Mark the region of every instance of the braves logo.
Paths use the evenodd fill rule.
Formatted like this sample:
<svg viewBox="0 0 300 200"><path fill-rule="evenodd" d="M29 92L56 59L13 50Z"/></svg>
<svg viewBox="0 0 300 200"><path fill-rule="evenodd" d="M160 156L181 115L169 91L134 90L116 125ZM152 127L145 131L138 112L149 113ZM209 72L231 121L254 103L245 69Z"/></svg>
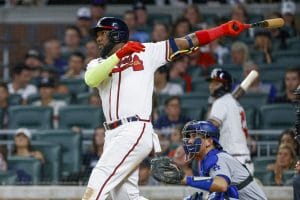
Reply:
<svg viewBox="0 0 300 200"><path fill-rule="evenodd" d="M112 71L112 73L116 73L121 72L125 70L130 67L134 68L133 69L133 71L139 71L144 70L143 61L136 55L133 56L133 58L131 54L130 56L126 57L121 60L117 66L119 68L114 68Z"/></svg>

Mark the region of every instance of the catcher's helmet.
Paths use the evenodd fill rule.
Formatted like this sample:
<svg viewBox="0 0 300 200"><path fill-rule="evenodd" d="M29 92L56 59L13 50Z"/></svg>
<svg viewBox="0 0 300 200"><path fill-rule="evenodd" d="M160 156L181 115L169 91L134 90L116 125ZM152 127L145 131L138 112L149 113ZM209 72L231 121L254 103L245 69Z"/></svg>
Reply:
<svg viewBox="0 0 300 200"><path fill-rule="evenodd" d="M211 137L218 148L219 147L220 147L219 141L220 133L218 127L217 127L210 122L208 121L198 121L194 120L189 122L187 122L182 131L183 137L183 144L186 154L194 154L199 152L201 144L202 144L201 138L198 136L202 135L204 136ZM189 143L190 136L192 133L196 133L196 139L195 139L193 144Z"/></svg>
<svg viewBox="0 0 300 200"><path fill-rule="evenodd" d="M115 43L127 42L129 38L129 30L125 22L117 18L113 17L103 17L98 21L96 26L95 27L91 29L91 34L94 36L96 36L98 31L105 30L109 30L109 35L108 35L110 42Z"/></svg>

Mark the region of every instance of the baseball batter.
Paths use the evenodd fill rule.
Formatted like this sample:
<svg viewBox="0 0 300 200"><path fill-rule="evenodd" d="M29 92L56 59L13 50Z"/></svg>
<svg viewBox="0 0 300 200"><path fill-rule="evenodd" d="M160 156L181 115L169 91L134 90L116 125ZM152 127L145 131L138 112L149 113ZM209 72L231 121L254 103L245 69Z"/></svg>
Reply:
<svg viewBox="0 0 300 200"><path fill-rule="evenodd" d="M246 139L248 132L245 112L243 108L236 99L232 96L231 91L232 80L231 76L227 71L220 69L214 69L211 74L209 81L210 81L209 88L211 96L215 98L214 102L213 102L209 116L209 120L213 122L216 126L220 127L220 143L224 149L226 151L242 163L246 165L250 172L253 174L254 170L254 167L250 157L250 152L248 148Z"/></svg>
<svg viewBox="0 0 300 200"><path fill-rule="evenodd" d="M194 187L205 190L210 192L209 200L239 199L242 200L263 200L267 199L261 188L257 184L248 170L237 160L226 152L222 150L222 147L219 142L220 133L218 128L209 121L191 121L186 124L182 131L185 151L189 158L201 161L199 171L200 177L186 176L181 183ZM201 195L194 199L195 195L192 197L186 199L191 200L200 200Z"/></svg>
<svg viewBox="0 0 300 200"><path fill-rule="evenodd" d="M145 199L139 196L138 183L138 164L149 154L153 147L157 145L158 140L154 133L150 119L152 104L152 97L154 81L154 73L156 69L180 54L190 52L196 47L206 44L213 40L222 36L236 36L242 32L246 27L238 21L231 21L215 28L207 30L197 31L182 38L171 39L155 43L143 43L128 41L129 32L127 26L122 20L111 17L104 17L99 20L96 26L92 31L101 50L101 57L92 61L88 64L85 79L86 84L99 90L99 93L102 100L103 110L106 120L104 124L106 131L104 150L103 154L91 174L86 191L82 199L87 200L106 199L109 193L113 199L123 200L132 199Z"/></svg>

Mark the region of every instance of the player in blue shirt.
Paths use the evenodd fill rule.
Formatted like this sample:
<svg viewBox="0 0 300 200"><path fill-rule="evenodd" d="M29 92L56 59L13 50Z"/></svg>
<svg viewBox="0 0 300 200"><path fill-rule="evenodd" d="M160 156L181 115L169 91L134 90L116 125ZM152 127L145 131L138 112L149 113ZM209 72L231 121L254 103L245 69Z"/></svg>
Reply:
<svg viewBox="0 0 300 200"><path fill-rule="evenodd" d="M267 199L261 188L258 185L253 179L246 167L233 157L224 151L219 143L219 135L220 137L219 129L209 121L189 121L182 130L183 138L183 145L189 161L195 159L200 161L199 171L200 177L190 176L186 176L182 182L183 184L205 190L210 192L208 200L238 199L251 200L263 200ZM202 199L201 195L195 195L188 198L190 200L200 200Z"/></svg>

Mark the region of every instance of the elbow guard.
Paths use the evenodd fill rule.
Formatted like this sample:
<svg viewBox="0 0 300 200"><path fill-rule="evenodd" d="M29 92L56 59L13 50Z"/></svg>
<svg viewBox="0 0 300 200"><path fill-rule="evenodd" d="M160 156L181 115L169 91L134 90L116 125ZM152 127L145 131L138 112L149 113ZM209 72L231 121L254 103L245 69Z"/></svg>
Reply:
<svg viewBox="0 0 300 200"><path fill-rule="evenodd" d="M193 187L201 189L208 191L210 191L211 186L213 182L213 178L211 177L196 177L188 176L186 179L186 184Z"/></svg>
<svg viewBox="0 0 300 200"><path fill-rule="evenodd" d="M115 55L117 54L113 54L105 60L103 62L95 64L97 66L92 66L94 67L86 71L85 76L85 82L88 86L92 87L96 87L104 80L108 77L112 70L118 63L121 60Z"/></svg>

